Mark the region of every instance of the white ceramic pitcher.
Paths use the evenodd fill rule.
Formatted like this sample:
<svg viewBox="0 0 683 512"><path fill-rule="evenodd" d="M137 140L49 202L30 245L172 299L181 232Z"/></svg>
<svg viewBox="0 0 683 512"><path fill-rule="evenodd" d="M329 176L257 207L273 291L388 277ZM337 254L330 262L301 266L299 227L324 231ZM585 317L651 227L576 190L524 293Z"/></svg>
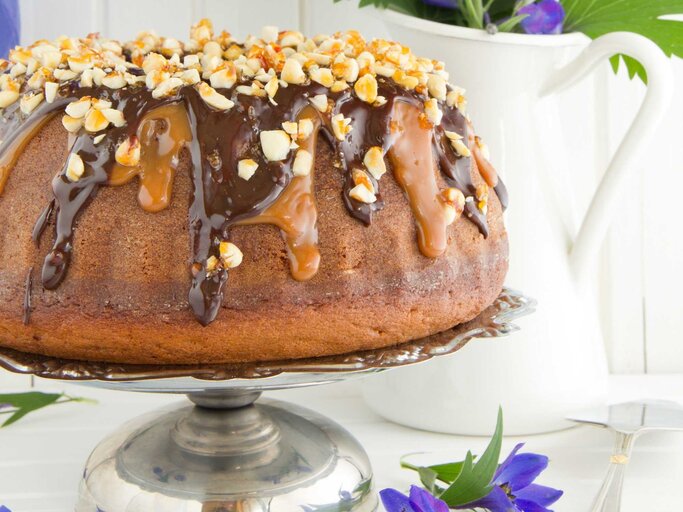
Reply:
<svg viewBox="0 0 683 512"><path fill-rule="evenodd" d="M597 316L595 277L592 266L618 200L625 177L637 168L671 99L673 89L670 63L658 47L648 40L633 33L611 33L593 41L579 33L538 37L520 34L494 34L422 20L391 11L378 11L378 16L385 21L393 38L411 47L414 53L444 60L453 82L467 89L468 106L476 131L490 147L491 157L510 191L510 206L505 218L510 240L510 267L507 284L538 300L537 313L518 322L523 330L506 339L474 341L454 356L437 359L418 366L383 373L364 382L366 402L380 414L393 421L426 430L465 434L490 434L499 403L504 408L507 434L525 434L554 430L568 426L564 419L568 412L604 402L608 369ZM567 95L557 93L585 77L595 66L618 52L637 58L646 67L649 79L648 91L634 122L611 161L585 215L575 205L586 191L593 196L596 184L586 176L594 175L599 129L596 120L595 88L589 83ZM588 170L568 167L568 152L580 152Z"/></svg>

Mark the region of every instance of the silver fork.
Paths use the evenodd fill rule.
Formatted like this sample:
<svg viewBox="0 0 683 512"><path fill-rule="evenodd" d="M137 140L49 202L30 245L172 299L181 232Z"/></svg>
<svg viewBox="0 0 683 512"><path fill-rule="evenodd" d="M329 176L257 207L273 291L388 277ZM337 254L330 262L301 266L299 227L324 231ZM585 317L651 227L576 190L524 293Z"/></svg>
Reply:
<svg viewBox="0 0 683 512"><path fill-rule="evenodd" d="M624 477L635 441L641 434L654 431L683 430L683 407L676 402L648 400L616 404L579 412L569 417L571 421L605 427L614 431L616 436L613 453L610 458L610 463L605 478L591 509L591 512L619 512L621 507L621 498Z"/></svg>

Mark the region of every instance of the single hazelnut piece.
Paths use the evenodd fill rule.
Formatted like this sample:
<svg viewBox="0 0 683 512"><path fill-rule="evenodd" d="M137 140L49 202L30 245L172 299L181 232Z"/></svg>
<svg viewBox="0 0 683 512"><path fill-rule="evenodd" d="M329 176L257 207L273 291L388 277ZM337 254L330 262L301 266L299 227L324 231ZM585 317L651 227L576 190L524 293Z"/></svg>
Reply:
<svg viewBox="0 0 683 512"><path fill-rule="evenodd" d="M359 99L370 104L374 103L377 99L378 93L378 85L374 76L370 74L366 74L357 80L354 86L354 89Z"/></svg>
<svg viewBox="0 0 683 512"><path fill-rule="evenodd" d="M313 164L313 158L310 152L303 149L299 149L296 154L293 165L292 171L295 176L308 176L312 170Z"/></svg>
<svg viewBox="0 0 683 512"><path fill-rule="evenodd" d="M137 136L133 135L132 136L123 141L118 147L115 154L116 163L128 167L134 167L139 164L141 156L141 145Z"/></svg>
<svg viewBox="0 0 683 512"><path fill-rule="evenodd" d="M286 159L290 151L291 137L283 130L267 130L260 133L260 139L262 150L268 161L281 161Z"/></svg>
<svg viewBox="0 0 683 512"><path fill-rule="evenodd" d="M238 266L242 263L243 259L243 254L239 248L234 244L230 242L224 241L219 244L219 251L221 262L223 263L224 267L229 269L234 268Z"/></svg>
<svg viewBox="0 0 683 512"><path fill-rule="evenodd" d="M282 69L281 74L281 79L287 83L292 84L303 84L306 80L306 75L303 70L301 63L297 60L292 58L287 58Z"/></svg>
<svg viewBox="0 0 683 512"><path fill-rule="evenodd" d="M77 182L83 176L84 172L84 164L82 158L78 154L72 153L69 157L67 164L66 176L69 180L73 182Z"/></svg>
<svg viewBox="0 0 683 512"><path fill-rule="evenodd" d="M387 171L382 148L378 146L372 146L366 153L363 161L369 173L378 181Z"/></svg>
<svg viewBox="0 0 683 512"><path fill-rule="evenodd" d="M210 106L218 110L229 110L234 106L234 102L233 102L204 82L201 82L196 86L201 98Z"/></svg>
<svg viewBox="0 0 683 512"><path fill-rule="evenodd" d="M243 179L247 181L254 175L259 165L252 159L243 159L238 162L238 176Z"/></svg>

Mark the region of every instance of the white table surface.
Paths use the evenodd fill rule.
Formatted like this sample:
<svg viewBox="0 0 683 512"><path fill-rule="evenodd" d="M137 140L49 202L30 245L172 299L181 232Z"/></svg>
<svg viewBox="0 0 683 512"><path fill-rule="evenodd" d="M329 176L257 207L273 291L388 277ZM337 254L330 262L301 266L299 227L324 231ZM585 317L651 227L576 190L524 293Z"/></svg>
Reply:
<svg viewBox="0 0 683 512"><path fill-rule="evenodd" d="M64 404L31 414L16 425L0 430L0 502L15 512L65 512L73 510L77 486L84 461L98 441L126 420L180 398L171 396L147 395L97 389L42 381L39 387L97 399L99 404ZM479 453L486 446L486 439L437 434L414 430L385 421L366 406L357 392L362 381L317 388L275 392L268 395L301 404L333 418L357 437L367 450L374 468L377 488L392 487L404 489L416 481L416 474L399 468L398 461L402 453L430 452L434 462L444 462L463 458L467 448ZM611 451L612 437L607 430L589 427L578 427L556 433L505 439L502 451L506 452L519 441L526 441L526 450L547 454L551 460L549 468L538 481L565 490L565 495L555 507L556 512L587 512L593 496L598 490ZM638 440L626 479L622 512L666 512L683 510L683 433L651 433ZM640 398L668 399L683 402L683 375L658 376L612 376L611 381L610 401L615 402Z"/></svg>

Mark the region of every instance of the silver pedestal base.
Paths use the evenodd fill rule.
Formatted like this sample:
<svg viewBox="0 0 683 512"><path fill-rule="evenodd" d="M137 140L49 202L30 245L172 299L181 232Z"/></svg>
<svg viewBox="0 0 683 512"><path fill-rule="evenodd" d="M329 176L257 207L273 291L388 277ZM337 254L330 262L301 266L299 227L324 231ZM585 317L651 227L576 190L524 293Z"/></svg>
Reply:
<svg viewBox="0 0 683 512"><path fill-rule="evenodd" d="M337 512L371 512L377 509L377 498L372 486L372 472L367 456L358 442L338 424L310 410L280 401L262 400L254 404L260 393L254 392L223 391L199 393L188 395L193 402L165 408L135 419L101 442L91 455L84 470L76 512Z"/></svg>

